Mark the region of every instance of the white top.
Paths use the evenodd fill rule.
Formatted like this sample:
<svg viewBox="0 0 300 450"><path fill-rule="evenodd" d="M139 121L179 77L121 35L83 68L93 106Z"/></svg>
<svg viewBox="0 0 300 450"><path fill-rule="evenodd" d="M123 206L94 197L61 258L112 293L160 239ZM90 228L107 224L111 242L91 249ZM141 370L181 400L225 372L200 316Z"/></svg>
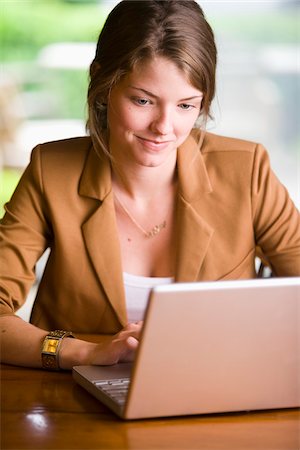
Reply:
<svg viewBox="0 0 300 450"><path fill-rule="evenodd" d="M130 323L139 321L143 319L149 296L151 290L154 286L166 284L170 284L174 281L174 277L150 277L138 276L130 274L124 272L123 276L125 288L126 306L127 306L128 322Z"/></svg>

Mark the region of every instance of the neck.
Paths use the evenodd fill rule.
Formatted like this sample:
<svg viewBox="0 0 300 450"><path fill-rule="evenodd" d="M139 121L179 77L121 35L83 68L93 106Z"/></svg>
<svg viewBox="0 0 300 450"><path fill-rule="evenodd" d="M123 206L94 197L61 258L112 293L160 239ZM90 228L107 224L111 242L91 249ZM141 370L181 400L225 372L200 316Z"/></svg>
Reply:
<svg viewBox="0 0 300 450"><path fill-rule="evenodd" d="M112 163L112 177L113 187L117 192L121 192L126 195L126 194L134 200L142 199L148 201L154 199L163 195L163 193L172 191L175 187L177 178L176 173L176 166L170 167L165 164L158 167L139 167L137 168L125 166L127 167Z"/></svg>

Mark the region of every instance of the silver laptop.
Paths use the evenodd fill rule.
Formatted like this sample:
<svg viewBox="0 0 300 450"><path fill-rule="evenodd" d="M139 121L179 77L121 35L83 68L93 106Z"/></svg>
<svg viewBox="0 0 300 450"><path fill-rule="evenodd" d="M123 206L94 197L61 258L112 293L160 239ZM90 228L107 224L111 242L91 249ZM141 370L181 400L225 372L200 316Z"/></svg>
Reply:
<svg viewBox="0 0 300 450"><path fill-rule="evenodd" d="M156 287L151 292L145 317L140 344L133 364L124 363L111 366L77 366L73 368L73 379L123 419L132 419L280 408L294 408L300 406L300 277L236 281L178 283Z"/></svg>

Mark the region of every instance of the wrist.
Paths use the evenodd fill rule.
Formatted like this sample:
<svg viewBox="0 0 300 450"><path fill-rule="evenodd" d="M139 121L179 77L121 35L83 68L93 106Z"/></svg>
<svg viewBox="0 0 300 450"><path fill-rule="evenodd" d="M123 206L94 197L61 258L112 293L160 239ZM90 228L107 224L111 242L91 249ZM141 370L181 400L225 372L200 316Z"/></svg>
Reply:
<svg viewBox="0 0 300 450"><path fill-rule="evenodd" d="M84 341L80 339L71 339L69 340L65 339L62 343L60 350L60 367L64 370L71 370L73 366L78 365L88 365L92 364L93 356L96 350L97 344L90 342Z"/></svg>
<svg viewBox="0 0 300 450"><path fill-rule="evenodd" d="M62 343L65 338L74 338L72 332L61 330L56 330L48 333L43 340L41 352L42 366L44 369L53 370L58 370L62 369L60 362L60 351Z"/></svg>

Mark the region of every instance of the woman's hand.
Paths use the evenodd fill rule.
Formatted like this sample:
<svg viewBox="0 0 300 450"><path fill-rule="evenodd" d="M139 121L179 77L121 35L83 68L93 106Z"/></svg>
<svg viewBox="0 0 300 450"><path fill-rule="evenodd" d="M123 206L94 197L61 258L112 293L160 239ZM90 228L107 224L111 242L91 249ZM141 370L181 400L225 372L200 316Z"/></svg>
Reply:
<svg viewBox="0 0 300 450"><path fill-rule="evenodd" d="M63 340L60 352L60 359L62 368L70 368L74 365L112 365L121 362L128 362L133 361L139 342L143 322L141 320L140 322L127 324L120 332L112 336L101 336L97 343L87 342L76 339L69 339L67 338ZM74 356L75 352L77 356L74 361Z"/></svg>
<svg viewBox="0 0 300 450"><path fill-rule="evenodd" d="M127 324L122 330L111 338L108 342L99 344L95 350L94 358L91 362L91 364L111 365L120 362L128 362L133 361L139 342L143 322L141 320L140 322Z"/></svg>

